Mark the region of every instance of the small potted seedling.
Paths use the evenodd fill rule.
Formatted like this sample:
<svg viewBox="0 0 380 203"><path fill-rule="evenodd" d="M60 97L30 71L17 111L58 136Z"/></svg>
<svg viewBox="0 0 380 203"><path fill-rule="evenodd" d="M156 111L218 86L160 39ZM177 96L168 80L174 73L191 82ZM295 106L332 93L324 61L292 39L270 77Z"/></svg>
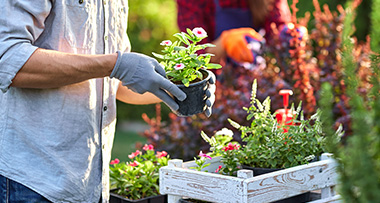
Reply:
<svg viewBox="0 0 380 203"><path fill-rule="evenodd" d="M163 54L151 53L157 58L161 60L161 63L165 68L168 79L178 86L183 91L186 93L187 97L184 101L175 100L179 105L179 109L176 113L181 116L188 116L203 112L205 109L205 93L207 86L212 74L208 69L220 69L222 66L218 64L210 63L210 60L213 55L209 53L200 54L199 51L203 50L209 47L214 47L215 45L209 43L203 44L197 44L203 39L207 37L207 34L203 28L194 28L193 30L187 29L187 33L182 32L173 35L179 40L173 42L166 40L160 43L164 48L162 51Z"/></svg>

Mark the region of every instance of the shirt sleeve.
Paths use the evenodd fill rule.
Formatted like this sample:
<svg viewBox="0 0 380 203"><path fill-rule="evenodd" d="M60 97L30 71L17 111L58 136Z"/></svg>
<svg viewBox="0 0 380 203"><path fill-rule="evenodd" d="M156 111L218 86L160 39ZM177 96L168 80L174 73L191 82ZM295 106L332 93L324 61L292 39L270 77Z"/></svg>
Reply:
<svg viewBox="0 0 380 203"><path fill-rule="evenodd" d="M288 2L287 0L275 0L274 3L273 8L266 19L265 24L265 29L266 33L269 33L269 37L270 36L272 32L271 27L271 23L273 23L273 22L278 26L285 23L291 22L291 15L289 7Z"/></svg>
<svg viewBox="0 0 380 203"><path fill-rule="evenodd" d="M1 7L0 8L0 83L0 88L4 93L8 90L11 83L16 74L22 67L37 48L33 44L38 38L44 30L44 23L51 10L52 4L50 0L0 0Z"/></svg>
<svg viewBox="0 0 380 203"><path fill-rule="evenodd" d="M185 32L187 28L192 29L196 27L201 27L208 33L208 37L203 40L202 39L202 43L210 42L214 36L214 30L213 26L214 18L214 12L210 9L213 9L212 0L198 0L195 4L193 1L183 0L177 0L177 21L180 31Z"/></svg>

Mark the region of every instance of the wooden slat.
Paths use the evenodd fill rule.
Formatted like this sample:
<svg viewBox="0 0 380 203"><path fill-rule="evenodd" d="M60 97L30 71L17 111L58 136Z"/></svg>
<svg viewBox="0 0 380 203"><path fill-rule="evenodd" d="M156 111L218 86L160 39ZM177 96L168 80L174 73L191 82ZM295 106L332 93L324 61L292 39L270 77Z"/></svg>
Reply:
<svg viewBox="0 0 380 203"><path fill-rule="evenodd" d="M179 168L174 168L164 167L160 169L160 193L165 194L183 196L197 199L202 200L214 202L244 202L242 199L244 198L243 185L243 179L235 177L227 176L216 174L204 172L195 171L187 169Z"/></svg>
<svg viewBox="0 0 380 203"><path fill-rule="evenodd" d="M274 201L293 196L306 192L324 188L338 184L337 183L336 164L332 159L328 160L320 161L304 165L282 170L247 179L245 181L248 185L248 198L249 202L265 202Z"/></svg>
<svg viewBox="0 0 380 203"><path fill-rule="evenodd" d="M195 162L178 163L174 163L160 169L160 192L163 194L181 196L214 202L237 202L241 203L252 202L269 202L279 200L309 191L331 187L337 184L336 163L331 159L325 160L274 172L250 178L240 178L212 173L190 170L186 167L194 166ZM211 160L210 172L221 163L215 160Z"/></svg>

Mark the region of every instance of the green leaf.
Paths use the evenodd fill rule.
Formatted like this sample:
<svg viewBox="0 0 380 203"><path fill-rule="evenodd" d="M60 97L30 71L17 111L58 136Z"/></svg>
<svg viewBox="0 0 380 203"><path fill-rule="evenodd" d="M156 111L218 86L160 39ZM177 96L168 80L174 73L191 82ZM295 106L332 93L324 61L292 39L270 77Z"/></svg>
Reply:
<svg viewBox="0 0 380 203"><path fill-rule="evenodd" d="M242 126L241 125L234 121L228 118L228 122L235 128L238 129Z"/></svg>
<svg viewBox="0 0 380 203"><path fill-rule="evenodd" d="M163 55L152 52L153 56L155 56L157 58L161 59L165 59L165 56Z"/></svg>
<svg viewBox="0 0 380 203"><path fill-rule="evenodd" d="M182 32L183 36L185 36L187 39L192 40L192 37L186 33Z"/></svg>
<svg viewBox="0 0 380 203"><path fill-rule="evenodd" d="M177 33L173 35L179 39L179 40L187 45L190 45L190 43L187 38L180 33Z"/></svg>
<svg viewBox="0 0 380 203"><path fill-rule="evenodd" d="M199 45L203 47L201 48L204 49L210 47L216 47L216 45L210 43L206 43L206 44Z"/></svg>
<svg viewBox="0 0 380 203"><path fill-rule="evenodd" d="M186 47L180 46L176 46L172 49L174 49L174 51L179 51L186 50Z"/></svg>
<svg viewBox="0 0 380 203"><path fill-rule="evenodd" d="M211 141L210 139L204 131L201 131L201 137L208 143L212 142Z"/></svg>
<svg viewBox="0 0 380 203"><path fill-rule="evenodd" d="M208 64L207 64L206 68L209 69L219 69L223 67L219 64L210 63Z"/></svg>
<svg viewBox="0 0 380 203"><path fill-rule="evenodd" d="M189 86L189 80L186 78L182 80L182 82L186 88L187 87Z"/></svg>
<svg viewBox="0 0 380 203"><path fill-rule="evenodd" d="M186 28L187 32L191 37L191 39L197 38L196 37L192 31L191 29L187 28L187 30Z"/></svg>

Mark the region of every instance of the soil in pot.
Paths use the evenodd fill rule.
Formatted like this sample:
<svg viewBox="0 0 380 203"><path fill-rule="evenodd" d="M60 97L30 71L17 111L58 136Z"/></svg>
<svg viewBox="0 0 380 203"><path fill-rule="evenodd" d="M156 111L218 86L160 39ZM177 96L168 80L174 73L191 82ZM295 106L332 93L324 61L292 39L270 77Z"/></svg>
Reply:
<svg viewBox="0 0 380 203"><path fill-rule="evenodd" d="M179 116L189 116L204 112L206 103L205 92L207 88L208 82L211 76L207 70L199 70L202 72L203 76L203 80L198 82L192 83L187 87L181 84L177 84L177 85L181 90L185 92L187 96L185 100L184 101L180 101L175 98L175 100L179 106L179 110L175 113Z"/></svg>

